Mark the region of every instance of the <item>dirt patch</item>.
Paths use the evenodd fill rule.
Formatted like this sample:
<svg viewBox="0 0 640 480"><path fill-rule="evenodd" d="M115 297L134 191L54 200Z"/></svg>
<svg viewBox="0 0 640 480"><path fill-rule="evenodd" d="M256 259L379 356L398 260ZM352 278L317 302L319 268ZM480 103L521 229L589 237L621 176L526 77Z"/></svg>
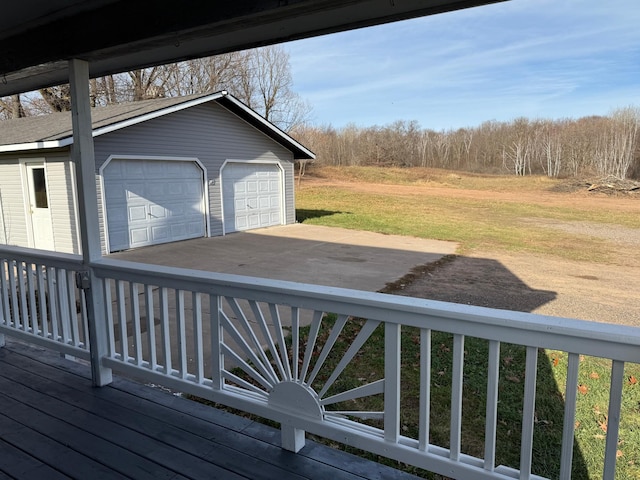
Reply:
<svg viewBox="0 0 640 480"><path fill-rule="evenodd" d="M538 190L528 191L502 191L467 189L460 189L426 183L413 185L384 184L384 191L393 195L446 197L451 198L487 200L524 203L553 206L577 206L597 208L604 205L613 205L622 211L632 211L640 213L640 193L636 195L614 196L599 194L583 189L577 189L569 191L547 191L542 194ZM310 188L316 186L328 186L349 189L350 191L371 194L377 194L380 190L382 184L361 182L339 181L317 177L305 177L302 188Z"/></svg>

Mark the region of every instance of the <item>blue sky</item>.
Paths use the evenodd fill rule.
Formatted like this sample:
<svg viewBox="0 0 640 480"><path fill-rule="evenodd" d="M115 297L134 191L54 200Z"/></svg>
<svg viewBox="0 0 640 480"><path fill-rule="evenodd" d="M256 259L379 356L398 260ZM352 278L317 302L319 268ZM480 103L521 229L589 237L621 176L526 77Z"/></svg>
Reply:
<svg viewBox="0 0 640 480"><path fill-rule="evenodd" d="M417 120L423 128L445 130L478 125L486 120L506 121L523 116L530 118L576 118L589 115L606 115L616 108L632 105L640 107L640 0L512 0L507 2L288 43L284 48L289 52L295 91L312 105L312 124L340 127L353 123L359 126L384 125L397 120Z"/></svg>

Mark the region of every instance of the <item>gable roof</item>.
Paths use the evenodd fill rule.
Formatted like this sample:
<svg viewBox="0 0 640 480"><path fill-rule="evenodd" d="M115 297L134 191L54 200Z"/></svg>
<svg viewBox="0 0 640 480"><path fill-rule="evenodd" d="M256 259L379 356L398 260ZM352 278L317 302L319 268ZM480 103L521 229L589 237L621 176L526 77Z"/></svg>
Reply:
<svg viewBox="0 0 640 480"><path fill-rule="evenodd" d="M187 96L156 99L91 108L93 135L95 137L139 123L208 102L216 102L292 152L295 159L314 159L315 154L253 110L225 91L215 93L199 94ZM0 121L0 152L8 152L66 147L73 143L71 112L61 112L48 115Z"/></svg>

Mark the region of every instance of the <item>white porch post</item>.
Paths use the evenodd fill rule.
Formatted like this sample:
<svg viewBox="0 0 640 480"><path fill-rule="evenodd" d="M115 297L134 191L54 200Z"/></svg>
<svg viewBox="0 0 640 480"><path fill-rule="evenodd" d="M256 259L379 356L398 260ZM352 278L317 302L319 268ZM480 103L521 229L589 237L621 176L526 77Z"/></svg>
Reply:
<svg viewBox="0 0 640 480"><path fill-rule="evenodd" d="M92 130L90 104L88 62L74 58L69 63L72 110L73 142L72 158L76 168L76 178L78 197L78 213L83 261L86 277L82 283L86 286L85 293L87 305L91 359L92 378L94 386L104 386L112 381L112 370L101 365L101 360L107 353L107 336L104 293L101 279L96 278L90 264L101 258L101 249L98 216L95 157Z"/></svg>

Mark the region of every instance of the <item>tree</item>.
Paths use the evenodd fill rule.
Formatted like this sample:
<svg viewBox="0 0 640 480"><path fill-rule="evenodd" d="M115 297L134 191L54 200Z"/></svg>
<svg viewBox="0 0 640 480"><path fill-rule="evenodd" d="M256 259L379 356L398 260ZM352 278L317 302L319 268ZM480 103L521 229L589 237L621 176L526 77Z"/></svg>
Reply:
<svg viewBox="0 0 640 480"><path fill-rule="evenodd" d="M18 94L2 99L0 97L0 118L8 119L25 117L26 113L19 94Z"/></svg>

